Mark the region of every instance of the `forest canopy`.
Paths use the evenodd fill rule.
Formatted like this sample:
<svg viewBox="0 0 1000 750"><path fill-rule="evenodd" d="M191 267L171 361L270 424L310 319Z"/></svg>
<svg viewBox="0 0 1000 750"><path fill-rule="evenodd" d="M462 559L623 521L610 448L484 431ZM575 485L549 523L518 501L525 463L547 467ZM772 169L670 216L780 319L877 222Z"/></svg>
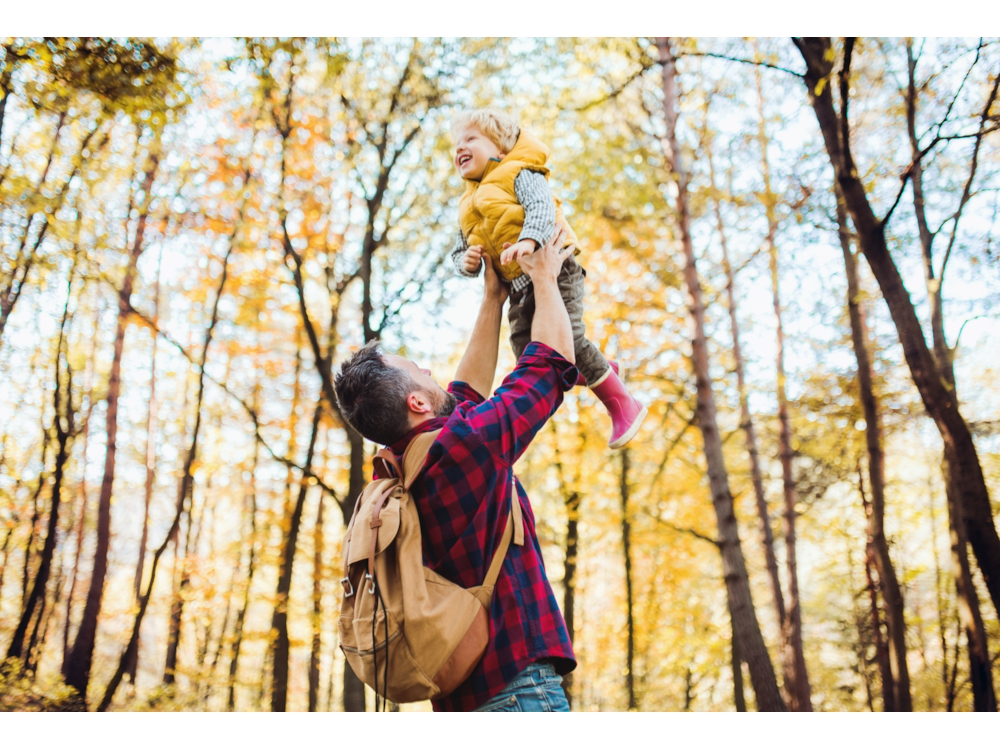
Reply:
<svg viewBox="0 0 1000 750"><path fill-rule="evenodd" d="M366 711L376 702L346 664L337 642L343 534L378 448L345 424L332 391L335 367L369 340L421 363L443 386L453 379L482 296L482 280L459 276L451 259L463 182L452 161L451 117L465 109L499 107L549 146L549 183L582 245L588 337L626 369L629 389L650 412L638 436L621 452L607 448L610 421L591 390L575 387L515 468L530 496L545 563L579 662L563 685L574 711L995 711L1000 667L1000 357L1000 38L166 38L0 37L0 710ZM515 366L504 323L496 383Z"/></svg>

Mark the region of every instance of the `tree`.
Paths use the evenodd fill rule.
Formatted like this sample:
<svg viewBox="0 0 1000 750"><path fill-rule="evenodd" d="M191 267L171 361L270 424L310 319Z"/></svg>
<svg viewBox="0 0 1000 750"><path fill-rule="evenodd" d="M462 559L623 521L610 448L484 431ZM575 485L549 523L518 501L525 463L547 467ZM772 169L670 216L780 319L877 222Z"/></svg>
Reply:
<svg viewBox="0 0 1000 750"><path fill-rule="evenodd" d="M868 514L868 536L871 555L878 570L887 614L888 642L888 659L891 669L883 679L883 697L885 710L912 711L909 676L906 658L906 628L903 596L890 555L884 528L885 500L885 459L882 443L881 416L873 384L874 373L868 348L869 335L861 297L857 260L851 248L850 231L842 198L836 188L838 233L844 258L847 280L848 306L852 343L857 363L857 376L861 403L864 411L869 481L872 498Z"/></svg>
<svg viewBox="0 0 1000 750"><path fill-rule="evenodd" d="M952 522L952 551L963 619L969 636L971 669L976 676L977 709L995 710L988 654L978 603L967 562L966 539L971 543L995 606L1000 612L1000 542L993 520L988 491L972 435L959 409L955 392L948 389L924 337L923 331L898 269L891 256L885 237L885 226L892 213L891 208L882 219L877 219L855 165L850 139L849 98L851 64L855 39L845 39L842 66L839 75L840 110L835 109L832 92L835 52L829 38L795 38L795 42L807 66L803 79L860 245L877 280L897 330L907 364L928 414L934 421L944 443L943 467Z"/></svg>
<svg viewBox="0 0 1000 750"><path fill-rule="evenodd" d="M713 505L716 513L719 532L718 544L723 561L725 581L737 638L750 670L751 680L760 711L780 711L786 708L779 693L773 668L762 637L753 604L722 452L722 444L716 417L715 398L710 375L701 288L690 230L687 177L676 132L677 106L675 61L670 38L658 37L656 43L662 68L663 102L666 124L664 151L677 192L676 205L681 248L685 259L684 275L688 296L689 313L693 324L692 359L698 394L697 423L702 435Z"/></svg>

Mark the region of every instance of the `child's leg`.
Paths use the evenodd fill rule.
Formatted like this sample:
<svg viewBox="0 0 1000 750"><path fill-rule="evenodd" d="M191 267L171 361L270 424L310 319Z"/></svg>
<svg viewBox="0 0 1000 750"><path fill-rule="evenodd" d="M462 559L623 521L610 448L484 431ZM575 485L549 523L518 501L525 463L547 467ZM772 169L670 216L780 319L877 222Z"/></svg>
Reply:
<svg viewBox="0 0 1000 750"><path fill-rule="evenodd" d="M516 359L519 359L524 350L531 341L531 325L535 309L535 300L533 292L533 285L529 284L527 288L520 292L512 292L509 299L508 318L510 329L510 343Z"/></svg>
<svg viewBox="0 0 1000 750"><path fill-rule="evenodd" d="M597 346L586 337L586 328L583 320L584 271L572 256L564 262L558 278L558 286L570 318L574 340L576 365L590 386L600 382L609 369L609 363Z"/></svg>
<svg viewBox="0 0 1000 750"><path fill-rule="evenodd" d="M563 265L558 280L560 291L570 317L573 332L577 367L585 377L589 386L606 408L612 420L612 433L608 447L620 449L634 437L647 413L647 409L630 394L625 385L600 351L585 335L585 326L583 322L584 271L571 256Z"/></svg>

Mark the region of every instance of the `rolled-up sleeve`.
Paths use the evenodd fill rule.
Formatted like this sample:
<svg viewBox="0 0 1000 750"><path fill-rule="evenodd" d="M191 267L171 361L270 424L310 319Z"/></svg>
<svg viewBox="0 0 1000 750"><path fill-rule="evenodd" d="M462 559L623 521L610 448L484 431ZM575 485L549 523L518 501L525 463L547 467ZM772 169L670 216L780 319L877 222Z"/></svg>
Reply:
<svg viewBox="0 0 1000 750"><path fill-rule="evenodd" d="M465 270L463 261L463 257L468 247L466 240L463 233L460 230L457 234L453 248L450 254L453 263L458 274L470 278L477 278L482 267L482 263L480 263L480 268L471 273Z"/></svg>
<svg viewBox="0 0 1000 750"><path fill-rule="evenodd" d="M527 448L534 437L562 403L564 393L575 385L578 377L577 367L552 348L539 342L531 342L524 350L513 372L508 375L490 398L467 409L464 415L469 426L492 453L512 465ZM458 399L463 398L453 388L453 392Z"/></svg>
<svg viewBox="0 0 1000 750"><path fill-rule="evenodd" d="M514 181L515 196L524 210L524 222L518 240L530 239L536 241L541 246L550 240L555 231L556 210L554 201L546 177L540 173L523 168Z"/></svg>

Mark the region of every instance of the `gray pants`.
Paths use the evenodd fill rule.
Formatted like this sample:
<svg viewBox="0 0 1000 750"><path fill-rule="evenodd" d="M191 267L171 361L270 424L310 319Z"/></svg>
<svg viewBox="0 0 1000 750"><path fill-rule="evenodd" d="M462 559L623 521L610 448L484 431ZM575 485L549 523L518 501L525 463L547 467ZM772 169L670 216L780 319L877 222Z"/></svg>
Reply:
<svg viewBox="0 0 1000 750"><path fill-rule="evenodd" d="M587 339L583 315L583 304L585 271L571 255L564 263L557 280L559 291L569 314L574 341L576 365L589 384L595 383L608 371L609 363L594 343ZM535 310L534 284L530 284L522 292L512 292L509 306L510 342L516 357L520 357L531 340L531 325Z"/></svg>

